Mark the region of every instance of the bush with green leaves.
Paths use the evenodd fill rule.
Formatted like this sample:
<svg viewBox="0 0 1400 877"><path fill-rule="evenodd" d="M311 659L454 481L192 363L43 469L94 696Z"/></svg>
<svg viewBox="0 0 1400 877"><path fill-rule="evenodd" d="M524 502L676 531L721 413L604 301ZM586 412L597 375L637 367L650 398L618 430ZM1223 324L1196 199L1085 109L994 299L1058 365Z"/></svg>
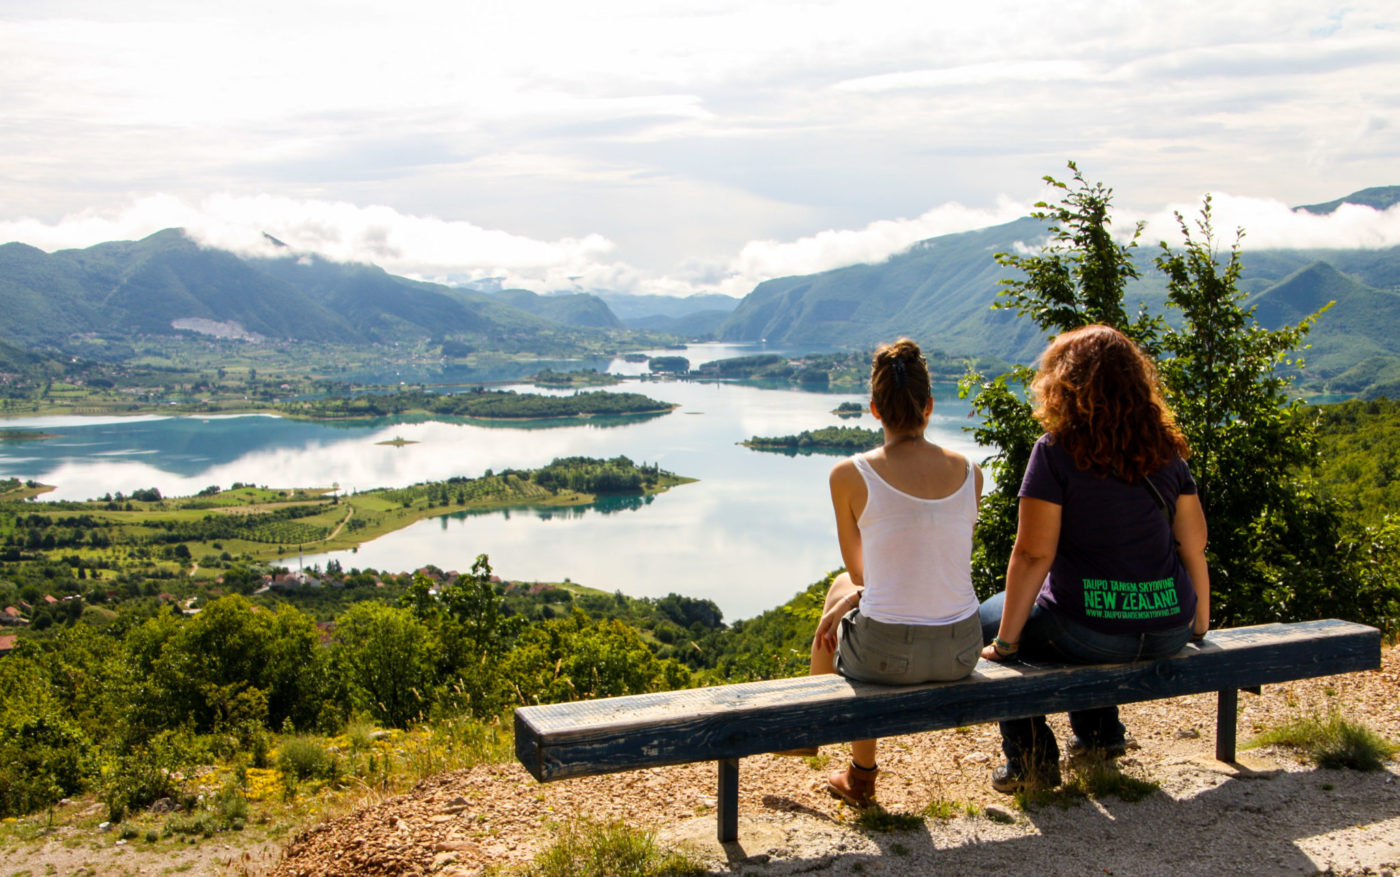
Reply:
<svg viewBox="0 0 1400 877"><path fill-rule="evenodd" d="M364 601L353 606L337 622L329 659L334 684L343 692L343 704L351 710L373 717L377 721L393 727L403 727L426 716L436 695L438 647L429 628L408 609Z"/></svg>
<svg viewBox="0 0 1400 877"><path fill-rule="evenodd" d="M137 729L148 734L188 721L201 733L231 734L246 743L256 728L277 727L289 719L299 726L314 725L319 688L324 682L323 656L317 630L309 617L287 605L270 612L235 594L210 602L200 613L187 621L169 613L147 620L128 636L126 649L136 677L148 681L134 690L130 716Z"/></svg>
<svg viewBox="0 0 1400 877"><path fill-rule="evenodd" d="M187 729L175 731L162 731L145 742L106 753L101 770L100 797L107 806L109 819L120 822L131 811L143 808L160 799L180 797L183 784L183 771L210 761L210 753L204 741Z"/></svg>
<svg viewBox="0 0 1400 877"><path fill-rule="evenodd" d="M285 774L293 776L300 781L333 778L335 771L334 757L321 742L311 737L302 735L284 737L278 747L277 766Z"/></svg>
<svg viewBox="0 0 1400 877"><path fill-rule="evenodd" d="M91 741L82 730L52 709L39 714L7 711L0 723L0 817L14 816L53 806L61 799L84 788L93 774L95 766Z"/></svg>
<svg viewBox="0 0 1400 877"><path fill-rule="evenodd" d="M658 658L636 630L618 620L593 621L575 608L569 617L552 619L533 626L520 635L514 647L502 660L502 670L521 704L545 703L642 693L686 687L690 679L688 671L675 661Z"/></svg>

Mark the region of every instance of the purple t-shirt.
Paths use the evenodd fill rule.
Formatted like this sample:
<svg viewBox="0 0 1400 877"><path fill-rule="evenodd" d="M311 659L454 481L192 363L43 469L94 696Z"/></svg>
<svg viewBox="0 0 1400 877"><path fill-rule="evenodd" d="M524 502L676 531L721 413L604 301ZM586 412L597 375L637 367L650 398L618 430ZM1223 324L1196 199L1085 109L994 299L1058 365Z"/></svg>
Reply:
<svg viewBox="0 0 1400 877"><path fill-rule="evenodd" d="M1018 495L1061 505L1062 519L1056 555L1036 602L1042 607L1071 617L1098 631L1118 633L1136 633L1177 627L1193 622L1196 600L1191 580L1179 558L1168 518L1146 485L1078 468L1070 455L1048 435L1042 435L1033 449ZM1185 460L1178 459L1148 476L1174 515L1178 495L1198 492Z"/></svg>

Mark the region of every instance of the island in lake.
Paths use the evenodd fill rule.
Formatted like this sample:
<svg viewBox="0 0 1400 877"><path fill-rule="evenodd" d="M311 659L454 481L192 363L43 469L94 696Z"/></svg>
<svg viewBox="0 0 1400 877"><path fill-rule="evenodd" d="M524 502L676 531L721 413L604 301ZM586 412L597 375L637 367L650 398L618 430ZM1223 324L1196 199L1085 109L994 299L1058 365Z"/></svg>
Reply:
<svg viewBox="0 0 1400 877"><path fill-rule="evenodd" d="M30 430L18 429L0 429L0 442L12 442L31 441L51 439L60 437L59 435Z"/></svg>
<svg viewBox="0 0 1400 877"><path fill-rule="evenodd" d="M740 444L756 450L793 454L813 454L845 455L873 449L883 443L883 431L856 427L834 426L781 437L752 437Z"/></svg>
<svg viewBox="0 0 1400 877"><path fill-rule="evenodd" d="M345 494L322 488L277 489L237 483L228 490L212 485L192 497L165 497L154 487L82 502L19 503L46 487L13 479L0 480L0 546L7 546L18 556L29 549L30 532L41 547L70 553L80 565L111 574L128 568L112 552L116 547L172 574L186 570L192 557L201 563L190 575L212 578L229 564L271 562L302 550L331 551L348 549L431 516L519 506L575 506L591 504L604 496L635 496L641 499L694 480L619 455L611 459L566 456L538 469L489 471L477 478L458 476L447 480Z"/></svg>
<svg viewBox="0 0 1400 877"><path fill-rule="evenodd" d="M641 394L600 391L557 396L478 388L459 393L433 393L422 390L403 390L398 392L328 397L284 403L277 409L285 415L311 419L340 419L396 416L416 413L484 419L532 420L604 416L649 415L668 413L676 408L674 404L655 400Z"/></svg>

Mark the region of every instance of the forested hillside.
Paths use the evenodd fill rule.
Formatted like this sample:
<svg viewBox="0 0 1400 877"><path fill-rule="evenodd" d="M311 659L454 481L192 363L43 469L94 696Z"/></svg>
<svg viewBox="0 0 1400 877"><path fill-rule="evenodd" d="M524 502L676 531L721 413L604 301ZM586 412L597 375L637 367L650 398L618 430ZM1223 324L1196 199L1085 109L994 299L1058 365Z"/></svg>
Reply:
<svg viewBox="0 0 1400 877"><path fill-rule="evenodd" d="M490 340L539 339L562 330L607 330L620 325L601 301L589 295L533 300L502 298L396 276L371 265L338 263L302 254L252 260L196 244L177 229L168 229L138 241L111 242L80 250L66 250L48 254L19 242L0 246L0 312L6 313L0 339L20 346L58 345L74 334L97 333L114 337L175 334L177 328L231 336L343 343L386 342L454 336L481 344Z"/></svg>
<svg viewBox="0 0 1400 877"><path fill-rule="evenodd" d="M1026 217L1000 226L929 239L879 264L855 265L812 275L780 278L758 285L716 333L724 340L842 348L867 348L900 335L912 336L927 348L957 355L983 354L1028 363L1045 340L1033 325L991 308L1003 281L1017 275L993 261L992 254L1037 246L1046 238L1046 225ZM1373 395L1394 391L1394 383L1366 381L1364 377L1400 366L1400 247L1363 250L1252 250L1243 254L1239 289L1250 294L1262 326L1275 329L1335 299L1336 304L1317 323L1308 339L1306 386L1312 390ZM1135 247L1129 256L1138 276L1125 285L1124 301L1134 309L1141 303L1154 313L1165 313L1165 280L1152 264L1159 251L1153 245ZM1365 190L1331 204L1300 208L1323 213L1346 201L1384 209L1400 201L1400 186ZM1351 371L1363 361L1370 361L1364 371Z"/></svg>

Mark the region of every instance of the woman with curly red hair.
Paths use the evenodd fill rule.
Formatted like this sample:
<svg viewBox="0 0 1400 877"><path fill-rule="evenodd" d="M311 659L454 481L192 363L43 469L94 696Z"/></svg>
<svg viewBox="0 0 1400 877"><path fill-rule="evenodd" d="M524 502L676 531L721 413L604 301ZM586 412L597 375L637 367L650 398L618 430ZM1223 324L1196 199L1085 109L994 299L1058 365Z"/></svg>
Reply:
<svg viewBox="0 0 1400 877"><path fill-rule="evenodd" d="M1035 444L1020 489L1018 530L1007 571L1006 590L983 603L984 658L1000 661L1022 657L1089 663L1108 663L1168 657L1209 627L1209 576L1205 557L1206 521L1186 459L1190 448L1163 399L1154 363L1131 340L1107 325L1089 325L1060 334L1043 352L1032 391L1038 405L1034 414L1046 432ZM993 772L992 785L1002 792L1059 784L1059 748L1043 716L1001 722L1006 763ZM1124 753L1129 742L1115 706L1071 712L1070 755L1096 750L1113 757Z"/></svg>

